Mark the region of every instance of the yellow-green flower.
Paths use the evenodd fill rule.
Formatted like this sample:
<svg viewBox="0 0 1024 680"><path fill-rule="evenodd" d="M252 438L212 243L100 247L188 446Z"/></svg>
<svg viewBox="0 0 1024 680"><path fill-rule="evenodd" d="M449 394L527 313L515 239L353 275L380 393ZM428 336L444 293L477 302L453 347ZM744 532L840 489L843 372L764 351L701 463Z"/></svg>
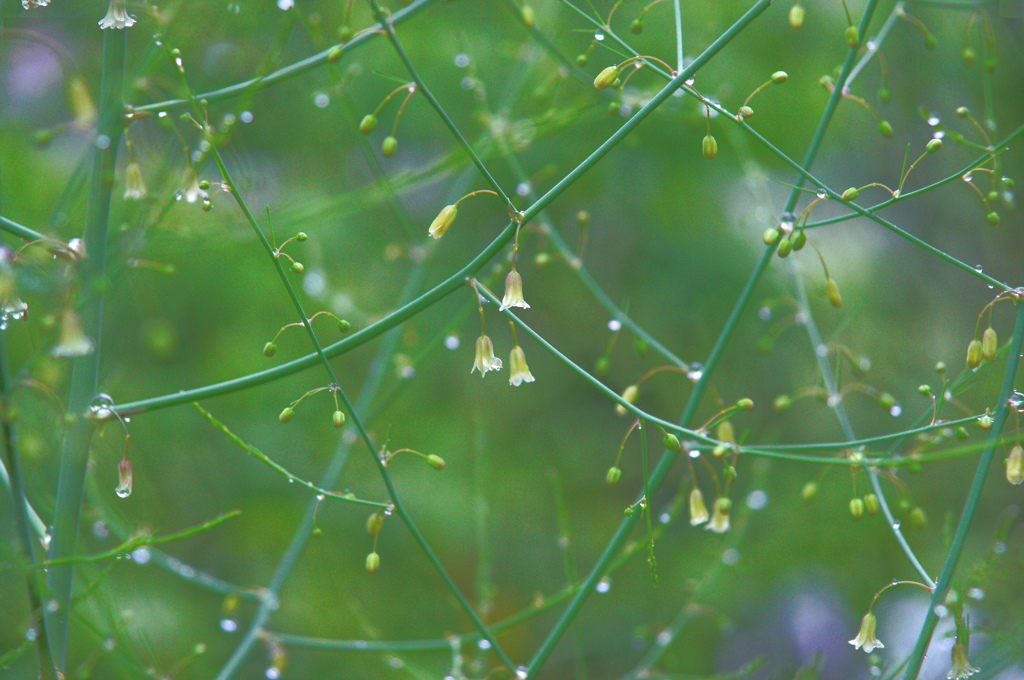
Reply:
<svg viewBox="0 0 1024 680"><path fill-rule="evenodd" d="M884 644L876 638L877 619L870 610L862 619L861 626L857 637L848 642L857 649L863 649L866 653L870 653L877 648L884 648Z"/></svg>
<svg viewBox="0 0 1024 680"><path fill-rule="evenodd" d="M730 515L732 503L730 499L723 497L719 497L714 503L712 516L706 528L716 533L724 533L728 531L730 527Z"/></svg>
<svg viewBox="0 0 1024 680"><path fill-rule="evenodd" d="M429 227L428 234L435 239L439 239L443 236L454 221L457 215L457 207L454 205L447 205L442 209Z"/></svg>
<svg viewBox="0 0 1024 680"><path fill-rule="evenodd" d="M505 293L500 308L500 312L512 307L517 307L527 309L531 306L523 299L522 281L522 277L514 267L507 275L505 283Z"/></svg>
<svg viewBox="0 0 1024 680"><path fill-rule="evenodd" d="M980 668L971 666L968 656L968 651L965 645L958 640L953 647L951 654L952 662L952 667L947 676L947 680L962 680L980 671Z"/></svg>
<svg viewBox="0 0 1024 680"><path fill-rule="evenodd" d="M123 29L133 26L135 22L135 17L127 13L125 0L111 0L108 6L108 11L104 18L99 21L99 25L101 29Z"/></svg>
<svg viewBox="0 0 1024 680"><path fill-rule="evenodd" d="M124 199L139 200L146 196L147 190L143 177L140 165L137 161L133 160L127 164L125 175L125 188Z"/></svg>
<svg viewBox="0 0 1024 680"><path fill-rule="evenodd" d="M709 515L702 493L699 488L694 488L689 497L689 502L690 524L696 526L708 521Z"/></svg>
<svg viewBox="0 0 1024 680"><path fill-rule="evenodd" d="M494 356L493 344L490 338L485 335L481 335L476 342L476 352L474 364L471 373L475 370L479 371L482 378L489 370L500 370L502 366L501 360Z"/></svg>
<svg viewBox="0 0 1024 680"><path fill-rule="evenodd" d="M510 355L510 376L509 381L511 385L518 386L522 383L527 383L534 382L535 378L531 374L526 362L525 353L517 343L513 348Z"/></svg>

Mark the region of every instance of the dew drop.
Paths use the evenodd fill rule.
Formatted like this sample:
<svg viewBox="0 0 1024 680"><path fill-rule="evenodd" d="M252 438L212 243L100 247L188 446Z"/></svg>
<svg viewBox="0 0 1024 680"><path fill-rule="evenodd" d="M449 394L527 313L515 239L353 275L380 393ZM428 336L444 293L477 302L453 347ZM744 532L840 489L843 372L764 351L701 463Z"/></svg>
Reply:
<svg viewBox="0 0 1024 680"><path fill-rule="evenodd" d="M531 184L528 182L520 182L516 187L516 194L520 196L526 196L530 193L531 189Z"/></svg>
<svg viewBox="0 0 1024 680"><path fill-rule="evenodd" d="M111 144L111 138L106 135L101 134L96 137L95 142L95 147L101 150L105 150L109 148Z"/></svg>
<svg viewBox="0 0 1024 680"><path fill-rule="evenodd" d="M898 521L893 521L892 526L893 530L899 530L902 524Z"/></svg>
<svg viewBox="0 0 1024 680"><path fill-rule="evenodd" d="M828 198L828 196L827 192L823 189L819 189L816 194L817 198L820 199L824 200Z"/></svg>
<svg viewBox="0 0 1024 680"><path fill-rule="evenodd" d="M318 93L314 98L314 102L315 106L322 109L327 107L330 103L330 97L325 93Z"/></svg>
<svg viewBox="0 0 1024 680"><path fill-rule="evenodd" d="M445 347L450 350L455 350L459 348L460 344L460 338L456 335L452 334L447 336L444 341Z"/></svg>
<svg viewBox="0 0 1024 680"><path fill-rule="evenodd" d="M942 618L949 614L949 610L945 605L939 604L934 607L933 612L937 617Z"/></svg>
<svg viewBox="0 0 1024 680"><path fill-rule="evenodd" d="M108 537L110 533L109 529L105 523L105 522L101 521L96 521L93 525L92 530L95 537L102 540Z"/></svg>
<svg viewBox="0 0 1024 680"><path fill-rule="evenodd" d="M690 363L690 365L686 375L692 382L697 382L703 377L704 366L697 362Z"/></svg>
<svg viewBox="0 0 1024 680"><path fill-rule="evenodd" d="M286 11L290 9L294 6L294 0L277 0L277 7L283 11Z"/></svg>
<svg viewBox="0 0 1024 680"><path fill-rule="evenodd" d="M658 519L660 524L668 524L672 519L670 513L665 512L660 515Z"/></svg>
<svg viewBox="0 0 1024 680"><path fill-rule="evenodd" d="M25 639L30 642L34 642L38 637L38 633L36 629L31 627L26 630L25 635Z"/></svg>
<svg viewBox="0 0 1024 680"><path fill-rule="evenodd" d="M973 177L972 173L968 172L962 176L963 181L967 182L971 182L973 178Z"/></svg>
<svg viewBox="0 0 1024 680"><path fill-rule="evenodd" d="M768 307L765 306L760 308L758 312L758 317L763 321L769 321L772 317L772 310Z"/></svg>
<svg viewBox="0 0 1024 680"><path fill-rule="evenodd" d="M893 405L890 409L890 415L893 417L897 417L902 414L902 410L901 406L897 405Z"/></svg>
<svg viewBox="0 0 1024 680"><path fill-rule="evenodd" d="M671 632L667 630L662 630L658 635L656 639L658 645L664 647L670 644L672 640L672 636Z"/></svg>
<svg viewBox="0 0 1024 680"><path fill-rule="evenodd" d="M466 68L470 63L470 59L468 55L464 53L458 53L454 58L454 63L457 67L462 68Z"/></svg>
<svg viewBox="0 0 1024 680"><path fill-rule="evenodd" d="M992 552L997 555L1002 555L1006 554L1007 550L1007 546L1005 542L1000 541L996 541L993 545Z"/></svg>
<svg viewBox="0 0 1024 680"><path fill-rule="evenodd" d="M609 592L611 588L611 580L606 576L602 577L595 587L596 592L603 594Z"/></svg>
<svg viewBox="0 0 1024 680"><path fill-rule="evenodd" d="M241 10L240 4L232 2L227 5L227 11L232 14L238 15Z"/></svg>
<svg viewBox="0 0 1024 680"><path fill-rule="evenodd" d="M594 39L597 41L602 41L606 38L605 37L603 33L598 32L594 34Z"/></svg>
<svg viewBox="0 0 1024 680"><path fill-rule="evenodd" d="M141 565L147 564L151 558L151 554L149 550L144 547L141 547L132 552L132 558L135 563Z"/></svg>
<svg viewBox="0 0 1024 680"><path fill-rule="evenodd" d="M983 600L986 594L984 590L980 588L975 587L969 589L967 593L967 597L974 600L979 601Z"/></svg>
<svg viewBox="0 0 1024 680"><path fill-rule="evenodd" d="M515 671L516 677L520 680L525 680L528 676L528 669L524 666L518 666Z"/></svg>
<svg viewBox="0 0 1024 680"><path fill-rule="evenodd" d="M933 114L927 120L927 124L932 127L934 127L940 124L940 120L939 117Z"/></svg>
<svg viewBox="0 0 1024 680"><path fill-rule="evenodd" d="M247 124L253 122L254 118L254 114L250 111L244 111L238 116L242 123Z"/></svg>
<svg viewBox="0 0 1024 680"><path fill-rule="evenodd" d="M230 633L237 631L238 625L236 621L229 618L225 618L220 621L220 626L223 631Z"/></svg>
<svg viewBox="0 0 1024 680"><path fill-rule="evenodd" d="M735 565L738 561L740 556L738 550L733 548L729 548L723 552L721 559L723 563L730 566Z"/></svg>
<svg viewBox="0 0 1024 680"><path fill-rule="evenodd" d="M943 139L945 136L945 132L940 130L936 130L932 135L934 139Z"/></svg>
<svg viewBox="0 0 1024 680"><path fill-rule="evenodd" d="M491 647L491 643L485 639L480 639L477 644L478 648L482 650L489 650Z"/></svg>
<svg viewBox="0 0 1024 680"><path fill-rule="evenodd" d="M617 319L612 319L607 324L609 331L616 332L620 330L622 326L621 322Z"/></svg>
<svg viewBox="0 0 1024 680"><path fill-rule="evenodd" d="M280 669L275 666L271 666L266 669L265 673L265 677L269 680L279 680L281 673Z"/></svg>
<svg viewBox="0 0 1024 680"><path fill-rule="evenodd" d="M746 499L747 506L752 510L761 510L767 505L768 497L766 493L762 490L754 490L749 493Z"/></svg>
<svg viewBox="0 0 1024 680"><path fill-rule="evenodd" d="M122 486L118 485L115 490L116 495L120 498L125 498L129 497L131 493L131 489L126 486Z"/></svg>

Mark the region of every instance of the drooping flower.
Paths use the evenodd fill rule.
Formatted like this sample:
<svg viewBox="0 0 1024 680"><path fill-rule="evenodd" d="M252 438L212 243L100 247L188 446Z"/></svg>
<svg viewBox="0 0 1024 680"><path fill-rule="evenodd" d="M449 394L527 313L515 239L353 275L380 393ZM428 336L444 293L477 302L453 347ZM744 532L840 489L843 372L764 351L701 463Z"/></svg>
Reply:
<svg viewBox="0 0 1024 680"><path fill-rule="evenodd" d="M862 619L861 625L858 636L848 642L857 649L863 649L866 653L870 653L877 648L884 648L884 644L876 638L876 633L877 621L873 612L869 611Z"/></svg>
<svg viewBox="0 0 1024 680"><path fill-rule="evenodd" d="M690 492L689 501L690 525L696 526L708 521L709 515L702 493L699 488L695 488Z"/></svg>
<svg viewBox="0 0 1024 680"><path fill-rule="evenodd" d="M505 283L505 293L500 308L500 312L512 307L517 307L527 309L531 306L523 299L522 281L522 277L514 267L507 275Z"/></svg>
<svg viewBox="0 0 1024 680"><path fill-rule="evenodd" d="M139 200L146 196L147 190L143 177L140 165L137 161L133 160L127 164L125 175L125 188L124 199Z"/></svg>
<svg viewBox="0 0 1024 680"><path fill-rule="evenodd" d="M124 29L135 25L135 17L127 13L125 0L110 0L106 16L98 22L101 29Z"/></svg>
<svg viewBox="0 0 1024 680"><path fill-rule="evenodd" d="M482 377L490 370L500 370L502 366L501 360L494 356L493 344L490 338L485 335L481 335L476 342L476 351L474 364L471 373L475 370L479 371Z"/></svg>
<svg viewBox="0 0 1024 680"><path fill-rule="evenodd" d="M730 527L730 515L732 503L730 499L725 497L719 497L714 503L712 516L706 528L716 533L724 533L728 531Z"/></svg>
<svg viewBox="0 0 1024 680"><path fill-rule="evenodd" d="M64 311L62 321L60 337L60 342L51 349L51 355L59 357L73 357L84 356L92 353L94 349L93 341L84 333L79 316L75 311L69 308Z"/></svg>
<svg viewBox="0 0 1024 680"><path fill-rule="evenodd" d="M970 664L967 648L959 639L953 647L951 654L952 662L952 667L947 676L947 680L962 680L980 671L979 667L974 667Z"/></svg>
<svg viewBox="0 0 1024 680"><path fill-rule="evenodd" d="M457 209L456 205L446 205L435 218L428 230L428 234L435 239L440 239L446 232L457 217Z"/></svg>
<svg viewBox="0 0 1024 680"><path fill-rule="evenodd" d="M118 473L119 471L119 483L115 490L116 494L121 498L127 498L132 493L133 469L131 462L126 458L119 463Z"/></svg>
<svg viewBox="0 0 1024 680"><path fill-rule="evenodd" d="M509 381L511 385L518 386L524 382L528 383L536 381L530 371L526 362L525 353L517 343L513 348L510 355L510 377Z"/></svg>

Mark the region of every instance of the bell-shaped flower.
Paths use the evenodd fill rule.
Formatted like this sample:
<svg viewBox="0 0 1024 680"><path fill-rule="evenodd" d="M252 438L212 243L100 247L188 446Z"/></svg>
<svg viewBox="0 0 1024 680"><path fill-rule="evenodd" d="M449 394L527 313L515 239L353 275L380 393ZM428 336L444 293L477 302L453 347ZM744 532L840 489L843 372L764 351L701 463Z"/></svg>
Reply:
<svg viewBox="0 0 1024 680"><path fill-rule="evenodd" d="M732 503L730 499L723 497L719 497L714 503L712 516L706 528L716 533L724 533L728 531L730 527L730 515Z"/></svg>
<svg viewBox="0 0 1024 680"><path fill-rule="evenodd" d="M509 381L511 385L517 386L524 382L529 383L535 381L526 362L525 353L517 343L513 348L510 355L510 377Z"/></svg>
<svg viewBox="0 0 1024 680"><path fill-rule="evenodd" d="M866 653L870 653L877 648L884 648L884 644L876 638L876 633L877 621L873 612L869 611L862 619L861 626L858 635L853 639L848 642L857 649L863 649Z"/></svg>
<svg viewBox="0 0 1024 680"><path fill-rule="evenodd" d="M135 25L135 17L127 13L125 0L110 0L107 13L104 18L99 21L99 25L101 29L124 29Z"/></svg>
<svg viewBox="0 0 1024 680"><path fill-rule="evenodd" d="M709 514L702 493L699 488L695 488L690 492L689 501L690 524L696 526L709 521Z"/></svg>
<svg viewBox="0 0 1024 680"><path fill-rule="evenodd" d="M511 307L517 307L527 309L531 306L523 299L522 277L514 267L507 275L505 283L505 293L499 311L503 311Z"/></svg>
<svg viewBox="0 0 1024 680"><path fill-rule="evenodd" d="M479 371L482 378L489 370L500 370L503 362L494 355L493 343L487 335L481 335L476 342L476 351L474 364L471 373L475 370Z"/></svg>

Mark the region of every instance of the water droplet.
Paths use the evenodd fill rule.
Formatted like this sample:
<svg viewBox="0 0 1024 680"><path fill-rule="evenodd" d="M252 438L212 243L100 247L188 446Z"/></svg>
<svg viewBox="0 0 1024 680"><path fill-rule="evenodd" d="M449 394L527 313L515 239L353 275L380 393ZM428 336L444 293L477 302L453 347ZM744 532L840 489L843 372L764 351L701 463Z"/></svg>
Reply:
<svg viewBox="0 0 1024 680"><path fill-rule="evenodd" d="M974 266L975 271L979 272L979 273L983 272L983 266L980 264Z"/></svg>
<svg viewBox="0 0 1024 680"><path fill-rule="evenodd" d="M462 68L467 67L470 63L470 58L467 54L463 53L458 53L454 58L454 63L457 67Z"/></svg>
<svg viewBox="0 0 1024 680"><path fill-rule="evenodd" d="M664 647L670 644L672 640L672 636L671 632L667 630L662 630L657 636L656 640L658 645Z"/></svg>
<svg viewBox="0 0 1024 680"><path fill-rule="evenodd" d="M233 633L237 630L238 626L237 622L234 620L229 618L225 618L220 621L220 626L222 630L229 633Z"/></svg>
<svg viewBox="0 0 1024 680"><path fill-rule="evenodd" d="M613 332L617 332L621 329L622 325L620 321L616 319L611 319L607 325L609 330Z"/></svg>
<svg viewBox="0 0 1024 680"><path fill-rule="evenodd" d="M595 587L596 592L603 594L609 592L611 587L611 580L606 576L602 577Z"/></svg>
<svg viewBox="0 0 1024 680"><path fill-rule="evenodd" d="M594 34L594 39L597 41L602 41L606 38L605 37L603 33L598 32Z"/></svg>
<svg viewBox="0 0 1024 680"><path fill-rule="evenodd" d="M528 676L528 669L524 666L518 666L515 671L516 677L520 680L525 680Z"/></svg>
<svg viewBox="0 0 1024 680"><path fill-rule="evenodd" d="M238 116L242 123L246 124L251 123L254 119L254 114L249 111L244 111Z"/></svg>
<svg viewBox="0 0 1024 680"><path fill-rule="evenodd" d="M289 477L287 481L288 481L290 484L295 482L294 478Z"/></svg>
<svg viewBox="0 0 1024 680"><path fill-rule="evenodd" d="M668 524L672 518L670 514L666 512L660 514L658 518L660 524Z"/></svg>
<svg viewBox="0 0 1024 680"><path fill-rule="evenodd" d="M973 176L971 172L966 172L962 177L963 181L967 182L971 182L973 178Z"/></svg>
<svg viewBox="0 0 1024 680"><path fill-rule="evenodd" d="M315 106L322 109L327 107L330 103L330 97L325 93L318 93L314 98L314 102Z"/></svg>
<svg viewBox="0 0 1024 680"><path fill-rule="evenodd" d="M60 607L56 599L51 599L46 602L45 607L48 612L53 613L58 611Z"/></svg>
<svg viewBox="0 0 1024 680"><path fill-rule="evenodd" d="M238 15L242 9L238 3L231 2L233 3L228 3L227 7L227 11L232 14Z"/></svg>
<svg viewBox="0 0 1024 680"><path fill-rule="evenodd" d="M992 552L997 555L1002 555L1006 554L1007 550L1007 546L1005 542L1000 541L996 541L993 545Z"/></svg>
<svg viewBox="0 0 1024 680"><path fill-rule="evenodd" d="M940 118L936 115L932 114L927 120L927 124L932 127L934 127L940 124Z"/></svg>
<svg viewBox="0 0 1024 680"><path fill-rule="evenodd" d="M688 450L688 454L691 459L698 459L701 455L701 450L694 448Z"/></svg>
<svg viewBox="0 0 1024 680"><path fill-rule="evenodd" d="M698 382L702 378L703 374L704 366L697 362L690 363L690 365L686 375L692 382Z"/></svg>
<svg viewBox="0 0 1024 680"><path fill-rule="evenodd" d="M940 130L934 132L932 136L933 136L934 139L943 139L945 136L945 132Z"/></svg>
<svg viewBox="0 0 1024 680"><path fill-rule="evenodd" d="M465 90L472 90L476 82L474 78L470 77L464 77L461 82L461 87Z"/></svg>
<svg viewBox="0 0 1024 680"><path fill-rule="evenodd" d="M101 134L96 137L95 142L95 147L101 150L105 150L109 148L111 144L111 139L108 135Z"/></svg>
<svg viewBox="0 0 1024 680"><path fill-rule="evenodd" d="M828 397L827 402L828 407L833 408L837 406L841 403L842 399L841 395L837 394L833 394Z"/></svg>
<svg viewBox="0 0 1024 680"><path fill-rule="evenodd" d="M944 605L940 604L935 606L933 612L937 617L942 618L949 614L949 609Z"/></svg>
<svg viewBox="0 0 1024 680"><path fill-rule="evenodd" d="M563 550L567 550L570 545L570 539L566 536L561 536L557 539L556 543L559 549Z"/></svg>
<svg viewBox="0 0 1024 680"><path fill-rule="evenodd" d="M141 547L132 552L132 558L135 563L141 565L147 564L151 558L151 553L147 548Z"/></svg>
<svg viewBox="0 0 1024 680"><path fill-rule="evenodd" d="M984 600L986 594L984 590L980 588L974 587L968 590L967 595L968 598L978 601Z"/></svg>
<svg viewBox="0 0 1024 680"><path fill-rule="evenodd" d="M265 677L269 680L279 680L281 673L280 669L275 666L271 666L266 669L265 673Z"/></svg>
<svg viewBox="0 0 1024 680"><path fill-rule="evenodd" d="M827 192L823 189L819 189L816 194L817 198L820 199L824 200L828 198L828 196Z"/></svg>
<svg viewBox="0 0 1024 680"><path fill-rule="evenodd" d="M901 523L897 520L892 523L892 526L893 530L899 530L901 526Z"/></svg>
<svg viewBox="0 0 1024 680"><path fill-rule="evenodd" d="M733 548L729 548L724 551L721 558L723 563L730 566L734 565L738 562L739 558L739 551Z"/></svg>
<svg viewBox="0 0 1024 680"><path fill-rule="evenodd" d="M455 350L459 348L460 344L460 338L456 335L452 334L447 336L444 341L445 347L450 350Z"/></svg>
<svg viewBox="0 0 1024 680"><path fill-rule="evenodd" d="M480 639L477 644L478 648L482 650L489 650L491 647L491 643L485 639Z"/></svg>
<svg viewBox="0 0 1024 680"><path fill-rule="evenodd" d="M897 417L902 414L902 410L901 406L897 405L893 405L890 409L890 415L893 417Z"/></svg>
<svg viewBox="0 0 1024 680"><path fill-rule="evenodd" d="M290 9L294 6L294 0L277 0L277 7L283 11L286 11Z"/></svg>
<svg viewBox="0 0 1024 680"><path fill-rule="evenodd" d="M118 485L115 490L116 495L120 498L128 498L131 494L131 487Z"/></svg>
<svg viewBox="0 0 1024 680"><path fill-rule="evenodd" d="M517 195L521 196L526 196L530 193L531 189L531 184L528 182L520 182L516 187L516 191Z"/></svg>
<svg viewBox="0 0 1024 680"><path fill-rule="evenodd" d="M325 498L325 494L321 494L323 493L316 495L317 500L322 502Z"/></svg>
<svg viewBox="0 0 1024 680"><path fill-rule="evenodd" d="M758 317L763 321L769 321L772 317L772 310L768 307L761 307L758 312Z"/></svg>
<svg viewBox="0 0 1024 680"><path fill-rule="evenodd" d="M31 627L26 630L25 635L25 639L30 642L34 642L38 637L38 633L36 629Z"/></svg>
<svg viewBox="0 0 1024 680"><path fill-rule="evenodd" d="M866 46L867 50L872 51L873 51L878 48L877 47L877 43L873 41L868 41L865 46Z"/></svg>
<svg viewBox="0 0 1024 680"><path fill-rule="evenodd" d="M94 536L99 539L104 539L108 537L110 533L109 529L105 523L101 520L94 522L92 529Z"/></svg>

